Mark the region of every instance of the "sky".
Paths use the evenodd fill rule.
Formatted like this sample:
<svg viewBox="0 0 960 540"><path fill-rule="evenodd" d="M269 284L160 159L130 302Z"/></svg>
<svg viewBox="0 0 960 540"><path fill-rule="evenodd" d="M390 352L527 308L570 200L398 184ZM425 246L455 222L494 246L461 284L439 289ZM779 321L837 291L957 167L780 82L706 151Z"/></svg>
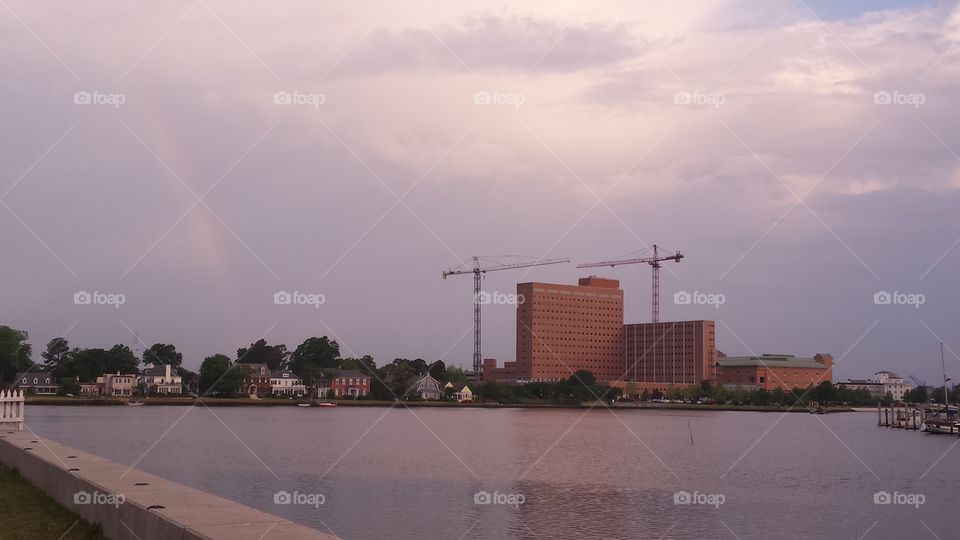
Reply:
<svg viewBox="0 0 960 540"><path fill-rule="evenodd" d="M956 102L960 72L960 10L955 2L698 0L692 3L637 1L492 3L475 1L289 2L274 7L212 0L157 3L4 1L0 10L0 248L4 253L0 323L28 331L37 355L49 339L63 335L75 346L173 342L194 370L206 355L234 352L260 338L292 348L312 335L336 338L345 356L371 354L380 365L400 356L467 366L471 357L472 287L470 276L440 277L478 254L496 263L563 257L582 263L644 252L653 243L686 256L662 271L661 320L716 319L718 348L729 355L833 353L836 380L867 377L880 368L940 381L939 339L947 346L947 372L960 381L957 268L960 263L960 132ZM487 274L484 291L510 294L521 281L572 283L589 272L621 280L628 323L650 319L650 269L642 264L589 271L565 264ZM484 305L484 357L514 359L514 306Z"/></svg>

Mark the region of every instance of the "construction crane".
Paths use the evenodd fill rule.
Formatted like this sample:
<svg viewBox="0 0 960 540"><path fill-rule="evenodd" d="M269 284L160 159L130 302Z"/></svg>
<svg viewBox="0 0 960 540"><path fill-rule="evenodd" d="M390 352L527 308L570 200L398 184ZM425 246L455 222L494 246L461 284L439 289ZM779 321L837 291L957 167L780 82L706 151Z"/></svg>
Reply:
<svg viewBox="0 0 960 540"><path fill-rule="evenodd" d="M585 268L609 266L614 267L620 265L643 263L649 264L652 269L652 322L656 323L659 322L659 306L660 302L659 281L659 271L661 266L660 262L671 261L679 262L684 256L678 251L673 255L660 257L657 244L652 244L652 257L634 258L622 259L577 265L577 268Z"/></svg>
<svg viewBox="0 0 960 540"><path fill-rule="evenodd" d="M922 380L908 373L908 377L914 382L917 387L924 387L928 386L926 382L926 380Z"/></svg>
<svg viewBox="0 0 960 540"><path fill-rule="evenodd" d="M452 275L473 274L474 278L474 336L473 359L473 368L475 380L479 382L479 376L481 369L481 278L484 273L503 270L524 268L570 262L570 259L541 259L531 262L524 263L504 264L494 266L482 267L480 262L483 257L472 256L473 268L467 269L450 269L442 272L443 280Z"/></svg>

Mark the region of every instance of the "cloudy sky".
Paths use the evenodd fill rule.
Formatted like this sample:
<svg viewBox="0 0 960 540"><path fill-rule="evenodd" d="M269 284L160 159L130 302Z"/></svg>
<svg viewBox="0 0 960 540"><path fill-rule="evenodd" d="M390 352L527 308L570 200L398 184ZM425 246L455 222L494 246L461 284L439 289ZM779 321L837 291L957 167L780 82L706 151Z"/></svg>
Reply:
<svg viewBox="0 0 960 540"><path fill-rule="evenodd" d="M51 337L64 334L79 347L157 341L177 344L192 369L209 353L229 353L261 337L293 347L312 334L336 337L347 354L372 354L380 364L402 356L469 364L472 290L469 275L441 280L441 270L460 265L474 254L563 257L582 263L639 252L654 242L687 256L663 271L662 319L717 319L719 348L728 354L830 352L838 359L837 380L889 369L939 379L938 339L945 340L953 378L960 377L957 268L960 263L960 131L956 109L960 72L960 11L955 2L778 0L543 2L522 3L394 1L361 3L294 1L278 5L240 5L226 1L49 3L0 1L0 116L0 245L4 253L1 323L28 330L37 353ZM650 320L649 268L627 265L599 273L622 280L629 323ZM513 359L515 320L511 305L484 308L484 356ZM560 265L492 273L484 281L487 292L513 292L518 281L573 282L586 271ZM323 305L274 305L277 291L323 295ZM723 305L674 303L679 292L722 295ZM74 304L79 291L103 293L90 304ZM123 294L123 305L99 304L112 294Z"/></svg>

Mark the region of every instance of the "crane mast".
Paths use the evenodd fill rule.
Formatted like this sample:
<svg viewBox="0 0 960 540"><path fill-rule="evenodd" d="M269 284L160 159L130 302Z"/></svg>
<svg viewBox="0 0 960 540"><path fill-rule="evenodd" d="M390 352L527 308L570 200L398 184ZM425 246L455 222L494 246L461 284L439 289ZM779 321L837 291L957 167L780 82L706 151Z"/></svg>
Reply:
<svg viewBox="0 0 960 540"><path fill-rule="evenodd" d="M544 259L526 263L507 264L485 267L481 267L480 256L472 256L473 269L450 269L442 272L443 280L452 275L473 274L474 290L474 307L473 318L474 332L473 355L472 359L475 381L479 381L482 360L481 345L481 287L482 275L488 272L556 264L570 262L570 259Z"/></svg>
<svg viewBox="0 0 960 540"><path fill-rule="evenodd" d="M644 263L648 264L652 270L652 282L651 286L652 308L652 322L659 322L660 302L660 274L661 262L668 261L673 261L678 262L685 256L678 251L675 254L661 257L659 253L659 248L657 244L652 244L653 257L635 258L614 260L583 264L577 265L577 268L585 268L609 266L614 267L620 265Z"/></svg>

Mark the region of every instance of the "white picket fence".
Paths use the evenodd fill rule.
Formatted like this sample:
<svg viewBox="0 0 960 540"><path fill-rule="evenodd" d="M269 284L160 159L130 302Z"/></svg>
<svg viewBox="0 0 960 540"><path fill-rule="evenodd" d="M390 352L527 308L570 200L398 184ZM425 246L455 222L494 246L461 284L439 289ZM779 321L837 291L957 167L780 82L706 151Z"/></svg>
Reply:
<svg viewBox="0 0 960 540"><path fill-rule="evenodd" d="M22 390L0 390L0 431L8 431L12 430L21 431L23 428L24 414L24 396Z"/></svg>

